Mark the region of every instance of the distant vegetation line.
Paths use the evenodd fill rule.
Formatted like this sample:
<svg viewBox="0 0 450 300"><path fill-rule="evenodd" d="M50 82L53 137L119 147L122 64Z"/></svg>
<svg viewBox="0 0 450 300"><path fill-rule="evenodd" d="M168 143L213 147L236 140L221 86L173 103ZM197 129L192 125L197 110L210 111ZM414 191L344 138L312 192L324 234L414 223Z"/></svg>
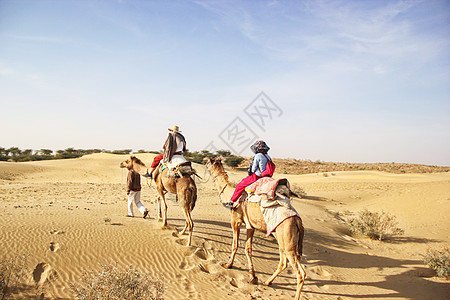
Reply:
<svg viewBox="0 0 450 300"><path fill-rule="evenodd" d="M82 149L66 148L68 149L54 151L50 149L44 149L36 150L28 149L22 150L17 147L12 147L8 148L0 147L0 161L22 162L29 161L34 161L58 159L62 159L77 158L85 155L97 153L125 154L138 153L151 153L158 154L162 151L153 151L139 150L133 153L132 149L113 150L97 149ZM245 158L233 155L232 155L230 151L220 150L215 153L212 153L206 150L192 152L188 151L183 155L190 161L197 163L204 163L204 159L208 157L217 157L219 156L224 157L224 163L231 167L237 167Z"/></svg>
<svg viewBox="0 0 450 300"><path fill-rule="evenodd" d="M77 158L87 154L100 153L125 154L130 154L132 151L132 149L115 150L95 149L79 149L69 148L62 150L58 150L54 151L50 149L44 149L36 150L28 149L22 150L17 147L12 147L8 148L0 147L0 161L11 161L15 162L34 161L45 160L60 159ZM139 150L139 152L150 153L160 153L155 151L149 151Z"/></svg>
<svg viewBox="0 0 450 300"><path fill-rule="evenodd" d="M372 170L393 173L423 173L450 172L450 167L424 165L418 164L396 163L341 163L292 159L274 159L276 166L276 172L279 174L299 174L322 173L326 177L336 175L332 172L347 171L357 171ZM133 152L132 149L113 150L97 149L78 149L70 148L55 151L48 149L33 150L29 149L22 150L17 147L12 147L8 148L0 147L0 161L20 162L59 159L77 158L87 154L100 153L122 154L143 153L151 153L158 154L162 151L154 151L140 150ZM192 152L188 151L183 155L190 161L201 164L205 163L205 158L217 157L221 157L225 164L230 167L236 167L247 168L250 163L251 158L232 155L230 151L224 150L220 150L213 153L206 150Z"/></svg>

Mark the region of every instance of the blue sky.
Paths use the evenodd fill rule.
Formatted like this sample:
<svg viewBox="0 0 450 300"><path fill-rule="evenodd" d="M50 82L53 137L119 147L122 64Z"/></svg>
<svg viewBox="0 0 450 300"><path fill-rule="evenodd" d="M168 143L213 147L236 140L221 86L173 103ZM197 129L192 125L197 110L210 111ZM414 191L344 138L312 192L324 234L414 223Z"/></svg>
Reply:
<svg viewBox="0 0 450 300"><path fill-rule="evenodd" d="M46 1L0 0L0 146L39 149L87 148L160 150L167 135L167 128L177 124L185 134L190 151L208 149L230 149L237 154L251 155L246 143L256 139L264 139L271 148L270 154L274 157L346 162L402 162L450 165L450 1L429 0L419 1L116 1ZM259 106L261 92L278 111L265 110ZM248 113L249 106L259 111L263 126L258 126ZM236 137L244 131L239 147L230 135L233 128Z"/></svg>

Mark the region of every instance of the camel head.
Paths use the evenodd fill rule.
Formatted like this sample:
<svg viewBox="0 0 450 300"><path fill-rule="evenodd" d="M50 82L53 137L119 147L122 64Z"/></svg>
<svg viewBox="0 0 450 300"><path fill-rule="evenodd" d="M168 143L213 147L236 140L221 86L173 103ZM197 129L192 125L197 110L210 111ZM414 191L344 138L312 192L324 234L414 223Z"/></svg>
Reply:
<svg viewBox="0 0 450 300"><path fill-rule="evenodd" d="M139 165L143 167L145 167L145 164L138 158L134 156L130 156L130 158L120 163L120 168L123 168L132 169L134 165Z"/></svg>
<svg viewBox="0 0 450 300"><path fill-rule="evenodd" d="M228 176L225 170L224 169L221 159L222 158L206 158L206 164L205 164L211 175L213 175L215 179L216 178L220 175L221 175L221 178L228 181Z"/></svg>
<svg viewBox="0 0 450 300"><path fill-rule="evenodd" d="M131 169L133 164L133 159L132 161L133 156L129 156L131 157L126 160L120 163L120 168L124 168Z"/></svg>
<svg viewBox="0 0 450 300"><path fill-rule="evenodd" d="M220 158L206 158L206 166L211 173L214 171L221 172L223 171L223 166Z"/></svg>

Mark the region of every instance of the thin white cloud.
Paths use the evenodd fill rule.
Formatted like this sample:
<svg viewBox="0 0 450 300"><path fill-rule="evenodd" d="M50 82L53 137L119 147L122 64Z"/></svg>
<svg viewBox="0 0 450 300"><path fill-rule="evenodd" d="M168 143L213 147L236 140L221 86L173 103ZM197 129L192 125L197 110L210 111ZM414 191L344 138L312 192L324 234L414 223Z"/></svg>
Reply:
<svg viewBox="0 0 450 300"><path fill-rule="evenodd" d="M52 43L59 44L76 44L75 40L64 38L49 36L34 36L10 34L1 34L1 37L5 38L9 38L18 40L36 42Z"/></svg>

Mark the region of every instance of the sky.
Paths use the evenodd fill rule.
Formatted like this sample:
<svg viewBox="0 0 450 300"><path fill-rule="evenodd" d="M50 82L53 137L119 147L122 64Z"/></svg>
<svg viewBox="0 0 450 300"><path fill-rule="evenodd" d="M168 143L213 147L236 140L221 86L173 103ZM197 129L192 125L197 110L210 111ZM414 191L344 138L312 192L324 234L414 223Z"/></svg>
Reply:
<svg viewBox="0 0 450 300"><path fill-rule="evenodd" d="M357 1L215 1L71 0L0 0L0 146L36 150L44 148L55 150L69 148L130 149L161 150L169 129L176 124L186 137L188 150L231 150L235 155L251 156L249 145L259 138L267 142L272 157L344 162L400 162L450 166L450 0L386 1L379 0Z"/></svg>

